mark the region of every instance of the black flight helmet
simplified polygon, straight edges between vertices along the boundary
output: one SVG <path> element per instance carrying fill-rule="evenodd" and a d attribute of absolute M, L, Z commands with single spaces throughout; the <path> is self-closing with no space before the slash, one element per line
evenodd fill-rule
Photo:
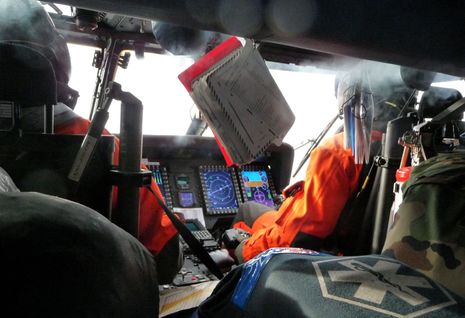
<path fill-rule="evenodd" d="M 38 51 L 48 58 L 54 69 L 57 82 L 58 100 L 73 108 L 79 95 L 77 91 L 69 88 L 68 84 L 71 73 L 71 65 L 70 56 L 67 44 L 63 36 L 57 31 L 51 18 L 42 5 L 37 0 L 0 0 L 0 42 L 15 43 L 30 47 Z"/>

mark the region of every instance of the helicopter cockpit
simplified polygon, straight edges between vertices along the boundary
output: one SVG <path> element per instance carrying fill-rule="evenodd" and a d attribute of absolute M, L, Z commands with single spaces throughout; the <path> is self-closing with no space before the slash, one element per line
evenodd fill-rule
<path fill-rule="evenodd" d="M 73 71 L 68 90 L 46 79 L 50 68 L 41 53 L 25 50 L 35 62 L 35 69 L 23 64 L 19 72 L 10 43 L 0 43 L 1 86 L 0 91 L 0 164 L 22 192 L 34 191 L 71 200 L 92 208 L 134 237 L 139 237 L 139 189 L 154 182 L 159 190 L 164 209 L 180 220 L 199 246 L 193 248 L 191 239 L 182 236 L 183 265 L 171 281 L 159 286 L 159 292 L 171 295 L 180 289 L 218 281 L 218 268 L 211 268 L 197 251 L 215 252 L 224 249 L 224 235 L 231 227 L 240 207 L 248 202 L 255 202 L 277 211 L 285 199 L 289 185 L 305 177 L 305 169 L 296 169 L 304 164 L 315 147 L 342 127 L 347 128 L 337 108 L 337 77 L 362 65 L 372 65 L 371 76 L 391 87 L 402 85 L 409 88 L 408 99 L 391 107 L 398 108 L 398 117 L 390 122 L 380 142 L 380 152 L 368 154 L 366 177 L 368 192 L 357 205 L 358 212 L 345 219 L 350 231 L 345 237 L 347 249 L 325 249 L 324 252 L 348 256 L 380 254 L 392 223 L 397 169 L 406 165 L 407 156 L 416 165 L 440 153 L 462 152 L 465 143 L 463 117 L 465 106 L 464 62 L 460 43 L 451 40 L 461 37 L 463 30 L 459 22 L 464 12 L 462 3 L 446 6 L 427 1 L 417 5 L 412 2 L 405 3 L 344 1 L 239 1 L 161 1 L 123 0 L 112 3 L 101 0 L 86 1 L 60 0 L 41 2 L 70 48 Z M 246 47 L 248 40 L 261 57 L 296 118 L 294 125 L 279 143 L 270 145 L 248 162 L 231 164 L 227 148 L 208 114 L 196 107 L 192 91 L 187 92 L 178 78 L 180 74 L 227 41 L 233 36 Z M 55 105 L 61 101 L 91 123 L 85 134 L 73 135 L 55 133 L 54 114 L 61 109 Z M 21 127 L 22 114 L 27 112 L 32 100 L 41 106 L 38 131 L 29 132 Z M 173 313 L 173 301 L 160 306 L 160 314 Z M 16 100 L 21 91 L 31 91 L 30 100 Z M 228 263 L 223 271 L 227 272 L 237 265 Z M 251 141 L 260 138 L 259 134 L 250 136 Z M 421 17 L 433 17 L 425 24 Z M 115 162 L 115 152 L 119 152 L 119 162 Z M 409 14 L 418 9 L 418 17 Z M 112 187 L 118 187 L 117 196 Z"/>

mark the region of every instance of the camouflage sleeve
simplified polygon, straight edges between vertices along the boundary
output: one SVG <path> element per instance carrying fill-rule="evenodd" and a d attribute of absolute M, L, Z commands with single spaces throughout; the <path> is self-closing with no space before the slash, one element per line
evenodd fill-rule
<path fill-rule="evenodd" d="M 465 298 L 465 213 L 465 202 L 464 198 L 465 188 L 464 178 L 465 160 L 463 154 L 449 154 L 431 158 L 413 169 L 410 179 L 403 187 L 404 197 L 392 226 L 388 231 L 383 251 L 384 255 L 396 258 L 442 284 L 461 296 Z"/>

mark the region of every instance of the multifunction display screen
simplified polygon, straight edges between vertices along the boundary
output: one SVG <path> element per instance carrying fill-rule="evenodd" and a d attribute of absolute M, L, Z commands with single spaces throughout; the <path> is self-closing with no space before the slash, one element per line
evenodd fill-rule
<path fill-rule="evenodd" d="M 204 198 L 207 210 L 207 213 L 215 214 L 230 213 L 236 213 L 239 205 L 237 199 L 240 195 L 238 190 L 237 183 L 233 177 L 231 171 L 226 168 L 216 167 L 201 167 L 200 172 L 200 176 L 202 184 Z"/>
<path fill-rule="evenodd" d="M 175 177 L 176 184 L 178 189 L 183 190 L 185 190 L 190 189 L 191 183 L 189 176 L 185 175 L 179 175 Z"/>
<path fill-rule="evenodd" d="M 154 179 L 160 190 L 163 196 L 164 197 L 166 198 L 165 186 L 164 186 L 162 174 L 161 169 L 160 171 L 159 167 L 154 167 L 152 170 L 152 172 Z"/>
<path fill-rule="evenodd" d="M 230 171 L 212 171 L 210 172 L 205 172 L 205 183 L 207 190 L 207 196 L 211 204 L 211 208 L 237 208 L 238 206 L 234 188 L 232 181 Z"/>
<path fill-rule="evenodd" d="M 181 207 L 191 207 L 195 204 L 194 195 L 192 192 L 180 192 L 178 193 L 179 201 Z"/>
<path fill-rule="evenodd" d="M 242 181 L 244 197 L 245 201 L 254 201 L 270 207 L 275 207 L 269 181 L 267 174 L 265 170 L 260 170 L 254 171 L 248 170 L 244 170 L 240 172 Z"/>
<path fill-rule="evenodd" d="M 172 208 L 172 200 L 170 188 L 168 180 L 168 177 L 166 168 L 162 166 L 157 162 L 147 162 L 146 164 L 147 166 L 152 172 L 153 177 L 160 190 L 160 191 L 164 198 L 166 203 L 169 208 Z"/>

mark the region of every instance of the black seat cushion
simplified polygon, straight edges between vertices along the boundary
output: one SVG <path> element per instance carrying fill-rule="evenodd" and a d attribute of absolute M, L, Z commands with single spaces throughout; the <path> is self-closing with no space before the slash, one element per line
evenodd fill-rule
<path fill-rule="evenodd" d="M 153 257 L 137 240 L 93 210 L 79 204 L 56 197 L 35 193 L 0 193 L 0 281 L 1 297 L 0 315 L 6 317 L 156 317 L 158 313 L 158 285 Z"/>

